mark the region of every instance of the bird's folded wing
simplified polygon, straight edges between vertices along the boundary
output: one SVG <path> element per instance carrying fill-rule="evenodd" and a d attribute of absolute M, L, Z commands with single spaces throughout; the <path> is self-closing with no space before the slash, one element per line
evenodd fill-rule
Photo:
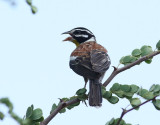
<path fill-rule="evenodd" d="M 100 73 L 104 73 L 107 69 L 108 70 L 109 67 L 111 63 L 110 59 L 107 53 L 99 50 L 92 50 L 90 53 L 90 59 L 92 66 L 93 71 Z"/>
<path fill-rule="evenodd" d="M 104 73 L 109 67 L 111 63 L 110 59 L 107 53 L 99 50 L 92 50 L 89 54 L 88 56 L 84 56 L 80 57 L 77 58 L 77 61 L 81 63 L 78 63 L 91 71 L 99 73 Z"/>

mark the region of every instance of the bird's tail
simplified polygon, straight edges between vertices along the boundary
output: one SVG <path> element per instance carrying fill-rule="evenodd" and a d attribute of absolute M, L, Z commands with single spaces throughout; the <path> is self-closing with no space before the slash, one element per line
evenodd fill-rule
<path fill-rule="evenodd" d="M 91 79 L 89 85 L 90 83 L 89 87 L 90 91 L 89 92 L 89 105 L 92 106 L 101 106 L 102 100 L 101 84 L 99 81 L 100 80 Z"/>

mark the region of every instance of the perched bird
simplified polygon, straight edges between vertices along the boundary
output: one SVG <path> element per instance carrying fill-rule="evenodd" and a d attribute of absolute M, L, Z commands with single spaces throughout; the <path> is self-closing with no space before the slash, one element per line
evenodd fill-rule
<path fill-rule="evenodd" d="M 73 42 L 76 46 L 76 49 L 72 52 L 70 56 L 70 60 L 69 64 L 71 69 L 76 73 L 79 75 L 84 77 L 85 83 L 85 87 L 87 82 L 89 79 L 89 90 L 90 88 L 89 95 L 89 105 L 92 106 L 101 106 L 102 101 L 101 82 L 105 73 L 108 69 L 110 65 L 111 62 L 106 49 L 102 46 L 96 42 L 96 38 L 93 33 L 89 30 L 83 27 L 78 27 L 68 31 L 61 34 L 67 34 L 71 35 L 64 40 L 62 41 L 69 41 Z"/>

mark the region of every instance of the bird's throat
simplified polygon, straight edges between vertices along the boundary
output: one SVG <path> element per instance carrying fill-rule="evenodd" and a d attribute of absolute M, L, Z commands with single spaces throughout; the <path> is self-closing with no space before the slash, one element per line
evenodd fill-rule
<path fill-rule="evenodd" d="M 81 43 L 77 42 L 77 40 L 73 40 L 72 42 L 76 45 L 77 48 L 80 44 Z"/>

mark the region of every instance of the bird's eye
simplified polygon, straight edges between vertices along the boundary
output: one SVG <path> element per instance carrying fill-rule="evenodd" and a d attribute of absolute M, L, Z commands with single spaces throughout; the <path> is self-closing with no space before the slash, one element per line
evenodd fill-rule
<path fill-rule="evenodd" d="M 82 33 L 81 32 L 81 31 L 75 31 L 74 35 L 75 34 L 77 35 Z"/>

